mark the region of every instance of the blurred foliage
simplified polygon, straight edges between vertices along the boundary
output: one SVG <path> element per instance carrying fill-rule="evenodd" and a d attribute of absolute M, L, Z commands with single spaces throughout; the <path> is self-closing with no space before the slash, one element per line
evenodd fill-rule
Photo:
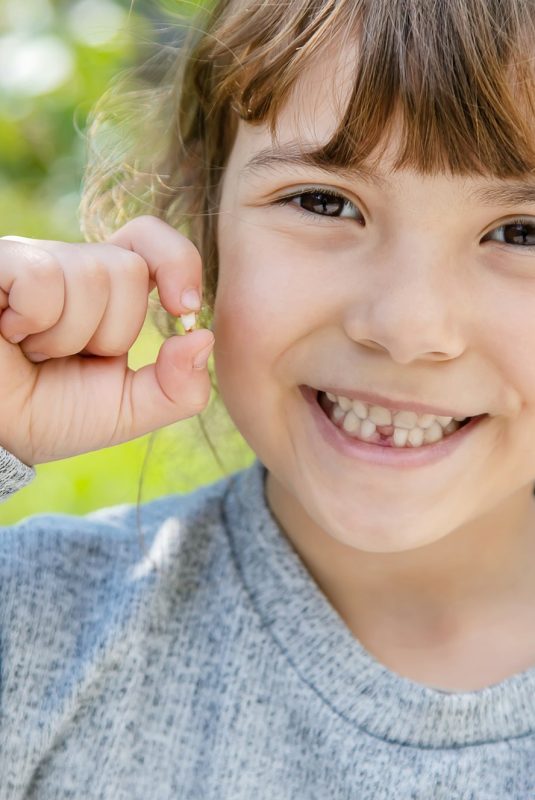
<path fill-rule="evenodd" d="M 84 129 L 90 109 L 119 72 L 141 61 L 156 32 L 171 31 L 174 16 L 189 17 L 203 0 L 162 0 L 158 2 L 117 0 L 0 0 L 0 234 L 69 241 L 82 241 L 77 214 L 85 155 Z M 50 511 L 81 514 L 100 507 L 137 501 L 141 471 L 150 436 L 115 447 L 36 467 L 37 476 L 33 483 L 0 505 L 0 524 L 8 524 L 32 514 Z M 187 491 L 223 476 L 203 438 L 197 417 L 164 429 L 156 436 L 144 475 L 142 501 L 177 491 Z M 217 402 L 215 414 L 213 394 L 208 426 L 219 454 L 229 472 L 251 462 L 253 456 Z M 155 359 L 162 340 L 148 320 L 129 355 L 129 364 L 134 370 Z"/>

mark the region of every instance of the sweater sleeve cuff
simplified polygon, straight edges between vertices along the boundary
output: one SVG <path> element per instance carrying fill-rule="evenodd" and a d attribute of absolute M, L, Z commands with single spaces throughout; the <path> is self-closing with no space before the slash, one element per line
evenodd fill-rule
<path fill-rule="evenodd" d="M 0 445 L 0 503 L 5 501 L 12 495 L 32 482 L 36 475 L 35 469 L 23 463 L 14 455 Z"/>

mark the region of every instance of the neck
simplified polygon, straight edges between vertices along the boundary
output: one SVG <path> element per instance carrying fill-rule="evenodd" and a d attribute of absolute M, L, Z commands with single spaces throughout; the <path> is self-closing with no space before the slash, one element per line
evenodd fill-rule
<path fill-rule="evenodd" d="M 358 550 L 338 541 L 315 525 L 295 498 L 268 473 L 266 495 L 273 514 L 318 586 L 350 628 L 364 638 L 363 631 L 383 631 L 390 641 L 411 639 L 421 643 L 459 640 L 492 617 L 496 610 L 509 604 L 535 607 L 535 503 L 531 484 L 524 487 L 485 515 L 450 533 L 437 541 L 409 551 L 390 553 L 371 553 Z"/>

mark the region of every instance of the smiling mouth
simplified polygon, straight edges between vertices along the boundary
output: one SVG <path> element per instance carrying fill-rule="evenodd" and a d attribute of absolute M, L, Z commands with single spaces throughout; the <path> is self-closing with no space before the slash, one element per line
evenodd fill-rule
<path fill-rule="evenodd" d="M 461 428 L 465 427 L 474 420 L 482 419 L 489 415 L 485 414 L 474 417 L 468 417 L 461 421 L 452 420 L 446 424 L 441 424 L 437 421 L 427 421 L 425 429 L 416 424 L 411 427 L 398 427 L 394 425 L 377 425 L 368 418 L 363 419 L 358 417 L 352 408 L 342 409 L 337 403 L 330 400 L 324 392 L 316 390 L 316 401 L 323 412 L 333 424 L 349 438 L 384 447 L 390 447 L 402 449 L 418 449 L 427 447 L 455 435 Z"/>

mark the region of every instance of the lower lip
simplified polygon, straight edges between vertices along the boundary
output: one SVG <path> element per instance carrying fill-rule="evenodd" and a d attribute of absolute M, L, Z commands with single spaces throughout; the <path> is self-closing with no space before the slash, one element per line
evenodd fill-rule
<path fill-rule="evenodd" d="M 355 438 L 350 437 L 334 425 L 322 409 L 317 401 L 318 390 L 307 386 L 299 386 L 300 390 L 311 410 L 313 419 L 320 433 L 327 443 L 343 455 L 353 459 L 357 459 L 369 463 L 399 468 L 411 468 L 430 465 L 448 457 L 470 438 L 473 431 L 488 419 L 487 415 L 476 417 L 456 432 L 435 443 L 426 445 L 416 448 L 399 448 L 368 443 Z"/>

